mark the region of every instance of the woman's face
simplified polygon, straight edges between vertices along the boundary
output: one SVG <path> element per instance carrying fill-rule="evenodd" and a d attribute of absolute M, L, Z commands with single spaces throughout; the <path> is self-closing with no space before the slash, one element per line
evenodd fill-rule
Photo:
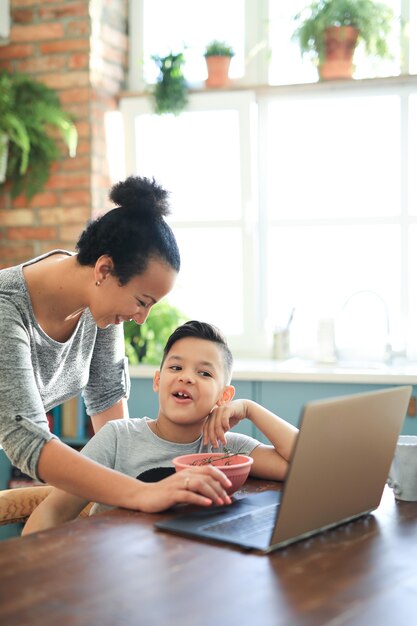
<path fill-rule="evenodd" d="M 90 308 L 92 314 L 99 328 L 105 328 L 112 324 L 119 324 L 133 319 L 138 325 L 144 323 L 152 306 L 171 291 L 178 273 L 169 265 L 154 259 L 151 259 L 145 272 L 132 278 L 127 284 L 121 286 L 117 277 L 113 276 L 110 272 L 105 270 L 105 264 L 98 270 L 97 279 L 101 284 L 95 287 L 94 293 Z"/>

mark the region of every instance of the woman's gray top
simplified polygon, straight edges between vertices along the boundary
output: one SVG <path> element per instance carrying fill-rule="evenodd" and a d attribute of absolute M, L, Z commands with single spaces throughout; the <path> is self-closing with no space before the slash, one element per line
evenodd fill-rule
<path fill-rule="evenodd" d="M 124 351 L 123 326 L 111 326 L 105 329 L 98 329 L 88 308 L 83 312 L 71 337 L 64 344 L 52 339 L 42 330 L 35 318 L 23 273 L 23 267 L 55 253 L 72 254 L 62 250 L 56 250 L 23 264 L 0 271 L 0 442 L 11 462 L 28 475 L 38 478 L 37 467 L 42 446 L 56 435 L 50 433 L 46 416 L 46 412 L 82 391 L 88 414 L 94 415 L 108 409 L 124 397 L 128 397 L 130 386 L 127 364 Z"/>

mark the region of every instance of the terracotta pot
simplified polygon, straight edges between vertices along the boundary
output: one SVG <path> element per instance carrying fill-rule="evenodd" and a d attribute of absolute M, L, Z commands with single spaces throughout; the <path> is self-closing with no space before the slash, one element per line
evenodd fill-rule
<path fill-rule="evenodd" d="M 334 26 L 326 29 L 324 34 L 325 52 L 325 58 L 319 67 L 319 71 L 320 79 L 325 80 L 343 78 L 351 78 L 353 71 L 353 65 L 352 61 L 357 42 L 359 30 L 351 26 Z"/>
<path fill-rule="evenodd" d="M 205 56 L 206 61 L 208 76 L 205 82 L 206 87 L 223 87 L 228 85 L 230 81 L 228 75 L 231 57 L 227 56 Z"/>

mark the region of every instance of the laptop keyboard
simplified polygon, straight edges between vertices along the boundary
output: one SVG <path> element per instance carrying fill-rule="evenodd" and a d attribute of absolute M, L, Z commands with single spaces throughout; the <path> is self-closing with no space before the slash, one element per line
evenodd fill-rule
<path fill-rule="evenodd" d="M 232 517 L 220 522 L 213 522 L 202 527 L 202 531 L 207 531 L 214 532 L 221 535 L 228 535 L 232 534 L 246 538 L 260 534 L 265 531 L 272 530 L 275 521 L 277 508 L 278 505 L 274 504 L 256 511 Z"/>

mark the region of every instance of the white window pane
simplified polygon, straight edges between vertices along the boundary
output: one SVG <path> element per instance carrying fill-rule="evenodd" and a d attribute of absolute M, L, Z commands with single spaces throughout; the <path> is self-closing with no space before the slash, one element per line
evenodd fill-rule
<path fill-rule="evenodd" d="M 354 59 L 355 66 L 354 77 L 358 79 L 365 78 L 393 76 L 401 74 L 401 0 L 383 0 L 383 3 L 391 7 L 394 14 L 394 20 L 391 26 L 391 30 L 387 40 L 387 44 L 392 58 L 382 59 L 376 59 L 368 56 L 362 43 L 359 44 L 355 52 Z"/>
<path fill-rule="evenodd" d="M 268 209 L 271 218 L 303 218 L 385 216 L 398 214 L 400 209 L 400 99 L 396 96 L 358 97 L 288 99 L 271 103 L 268 108 L 267 155 L 268 181 Z M 381 141 L 381 129 L 383 129 L 383 141 Z"/>
<path fill-rule="evenodd" d="M 239 114 L 238 110 L 216 110 L 218 111 L 186 112 L 177 117 L 171 116 L 141 115 L 136 118 L 136 152 L 137 173 L 141 175 L 152 176 L 161 181 L 172 194 L 172 203 L 175 220 L 187 220 L 191 221 L 225 219 L 239 219 L 241 215 L 241 204 Z"/>
<path fill-rule="evenodd" d="M 415 224 L 409 227 L 409 256 L 408 289 L 408 312 L 409 310 L 408 319 L 407 338 L 408 356 L 413 359 L 417 359 L 417 225 Z"/>
<path fill-rule="evenodd" d="M 409 186 L 409 207 L 408 212 L 412 215 L 417 215 L 417 95 L 411 95 L 409 99 L 409 131 L 408 135 L 409 141 L 408 178 Z"/>
<path fill-rule="evenodd" d="M 203 81 L 207 76 L 205 61 L 203 55 L 206 45 L 214 39 L 225 41 L 232 46 L 236 54 L 231 63 L 230 70 L 230 77 L 235 78 L 244 74 L 244 0 L 210 0 L 210 2 L 197 2 L 193 0 L 144 0 L 144 72 L 145 82 L 154 82 L 159 72 L 151 58 L 152 54 L 163 56 L 172 51 L 177 52 L 184 51 L 186 62 L 184 69 L 184 74 L 187 80 L 192 83 Z"/>
<path fill-rule="evenodd" d="M 243 268 L 241 230 L 233 228 L 204 228 L 200 229 L 188 228 L 176 228 L 175 232 L 181 254 L 181 269 L 174 289 L 169 298 L 170 302 L 178 307 L 190 318 L 215 324 L 226 334 L 231 336 L 243 333 L 243 278 L 241 268 Z"/>
<path fill-rule="evenodd" d="M 401 323 L 400 303 L 401 299 L 401 273 L 400 228 L 392 225 L 368 226 L 279 227 L 270 229 L 268 243 L 267 311 L 269 319 L 281 321 L 292 307 L 296 307 L 292 329 L 292 345 L 296 352 L 304 356 L 313 357 L 317 348 L 317 325 L 320 318 L 333 318 L 337 320 L 347 299 L 354 293 L 361 290 L 370 290 L 382 297 L 388 307 L 393 344 L 401 344 L 403 329 Z"/>
<path fill-rule="evenodd" d="M 414 0 L 410 0 L 409 19 L 408 31 L 409 41 L 409 69 L 410 73 L 415 74 L 417 73 L 417 2 Z"/>
<path fill-rule="evenodd" d="M 315 82 L 318 78 L 317 68 L 306 58 L 302 58 L 298 42 L 291 39 L 295 28 L 294 16 L 306 6 L 306 0 L 269 0 L 269 45 L 271 50 L 269 69 L 269 83 L 273 85 L 284 84 L 291 84 Z"/>

